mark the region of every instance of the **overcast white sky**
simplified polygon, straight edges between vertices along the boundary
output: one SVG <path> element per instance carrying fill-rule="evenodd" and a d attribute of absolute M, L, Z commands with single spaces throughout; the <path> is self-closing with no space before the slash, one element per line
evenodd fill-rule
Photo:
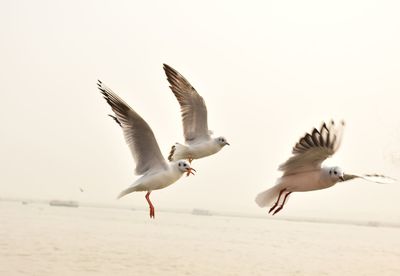
<path fill-rule="evenodd" d="M 60 198 L 94 202 L 116 203 L 115 196 L 137 178 L 133 173 L 133 161 L 119 128 L 107 115 L 111 111 L 96 89 L 96 80 L 101 79 L 131 105 L 151 126 L 166 157 L 172 143 L 183 140 L 178 103 L 169 89 L 161 64 L 166 62 L 182 73 L 205 99 L 209 113 L 209 125 L 216 135 L 225 135 L 231 144 L 215 156 L 193 162 L 198 174 L 194 177 L 184 178 L 168 188 L 151 194 L 156 207 L 188 209 L 195 208 L 262 214 L 266 211 L 255 206 L 254 195 L 274 183 L 279 174 L 276 167 L 290 156 L 291 148 L 300 136 L 326 119 L 344 119 L 347 123 L 342 147 L 331 164 L 339 165 L 347 172 L 383 173 L 400 179 L 400 81 L 400 4 L 395 1 L 131 1 L 15 1 L 0 1 L 0 77 L 1 83 L 0 134 L 0 197 Z M 299 216 L 347 217 L 354 216 L 375 219 L 400 220 L 399 185 L 379 185 L 353 180 L 323 191 L 293 194 L 282 215 Z M 143 207 L 147 206 L 143 193 L 136 193 L 120 200 L 121 204 Z M 86 193 L 79 193 L 79 186 L 84 187 Z"/>

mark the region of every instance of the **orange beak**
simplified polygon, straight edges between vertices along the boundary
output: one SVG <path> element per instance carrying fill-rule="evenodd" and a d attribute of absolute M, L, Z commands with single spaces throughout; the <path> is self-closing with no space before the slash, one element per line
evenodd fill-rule
<path fill-rule="evenodd" d="M 189 176 L 191 174 L 196 175 L 192 172 L 194 171 L 195 172 L 197 171 L 193 168 L 188 168 L 187 171 L 187 175 L 185 176 Z"/>

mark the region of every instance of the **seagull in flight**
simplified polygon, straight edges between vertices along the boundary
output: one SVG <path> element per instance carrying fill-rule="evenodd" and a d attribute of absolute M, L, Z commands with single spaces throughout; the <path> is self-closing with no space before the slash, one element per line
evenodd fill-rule
<path fill-rule="evenodd" d="M 155 218 L 155 209 L 150 199 L 150 195 L 153 190 L 162 189 L 174 183 L 185 173 L 194 175 L 193 171 L 195 171 L 186 160 L 180 160 L 167 163 L 163 157 L 160 150 L 152 130 L 143 118 L 140 117 L 134 110 L 109 88 L 99 80 L 97 84 L 100 91 L 104 98 L 111 107 L 115 115 L 110 115 L 122 128 L 125 140 L 129 147 L 136 165 L 135 171 L 137 175 L 143 175 L 126 189 L 119 194 L 118 199 L 130 193 L 138 191 L 147 191 L 146 197 L 150 210 L 150 218 Z"/>
<path fill-rule="evenodd" d="M 278 170 L 283 171 L 283 175 L 277 180 L 277 184 L 271 188 L 257 195 L 255 201 L 261 207 L 273 206 L 268 211 L 274 215 L 279 212 L 284 206 L 287 201 L 290 194 L 294 192 L 303 192 L 324 189 L 332 186 L 339 182 L 342 182 L 357 178 L 361 178 L 373 182 L 386 184 L 394 182 L 394 179 L 378 174 L 367 174 L 363 175 L 347 174 L 339 167 L 335 166 L 331 167 L 321 167 L 322 162 L 329 157 L 336 153 L 340 146 L 344 125 L 343 120 L 337 127 L 332 120 L 329 124 L 323 123 L 320 129 L 314 128 L 311 133 L 306 133 L 293 148 L 292 152 L 293 156 L 280 166 Z"/>
<path fill-rule="evenodd" d="M 178 72 L 167 64 L 164 64 L 164 70 L 171 89 L 180 104 L 183 125 L 183 129 L 185 141 L 185 145 L 178 143 L 172 146 L 168 159 L 171 161 L 182 159 L 188 159 L 190 164 L 192 160 L 201 158 L 218 153 L 225 145 L 230 145 L 226 139 L 227 138 L 221 136 L 216 138 L 211 137 L 212 131 L 208 130 L 207 114 L 207 110 L 205 102 L 203 99 L 186 79 Z"/>

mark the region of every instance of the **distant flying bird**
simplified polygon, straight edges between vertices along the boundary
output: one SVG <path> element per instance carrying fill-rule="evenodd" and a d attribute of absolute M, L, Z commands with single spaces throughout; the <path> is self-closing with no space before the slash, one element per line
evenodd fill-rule
<path fill-rule="evenodd" d="M 255 200 L 260 207 L 273 206 L 268 210 L 273 215 L 279 212 L 284 206 L 288 199 L 288 196 L 293 192 L 303 192 L 328 188 L 340 181 L 342 182 L 356 178 L 360 178 L 377 183 L 392 183 L 394 179 L 381 175 L 376 174 L 370 175 L 369 174 L 363 175 L 345 174 L 342 169 L 336 166 L 332 167 L 320 167 L 323 161 L 334 154 L 339 148 L 341 141 L 344 121 L 337 127 L 332 120 L 330 124 L 323 123 L 319 131 L 315 127 L 311 133 L 306 133 L 294 147 L 292 151 L 293 156 L 280 166 L 279 170 L 283 171 L 283 175 L 277 180 L 277 184 L 271 188 L 259 194 Z"/>
<path fill-rule="evenodd" d="M 98 80 L 98 87 L 107 102 L 111 107 L 116 116 L 110 115 L 122 128 L 125 140 L 129 147 L 136 164 L 135 174 L 143 176 L 138 179 L 130 186 L 119 194 L 118 199 L 130 193 L 137 191 L 148 191 L 145 197 L 149 205 L 150 211 L 150 218 L 154 218 L 155 214 L 155 210 L 150 198 L 150 193 L 154 190 L 165 188 L 178 180 L 186 172 L 188 177 L 194 170 L 186 160 L 181 160 L 168 163 L 163 157 L 160 150 L 154 135 L 151 129 L 144 119 L 143 119 L 126 103 L 110 89 Z"/>
<path fill-rule="evenodd" d="M 221 136 L 216 138 L 211 137 L 212 131 L 208 130 L 207 115 L 207 109 L 204 100 L 184 77 L 174 69 L 166 64 L 164 64 L 164 69 L 172 91 L 180 104 L 185 142 L 185 145 L 178 143 L 172 146 L 168 159 L 171 161 L 182 159 L 188 159 L 190 164 L 192 160 L 201 158 L 218 153 L 225 145 L 230 145 L 225 138 Z"/>

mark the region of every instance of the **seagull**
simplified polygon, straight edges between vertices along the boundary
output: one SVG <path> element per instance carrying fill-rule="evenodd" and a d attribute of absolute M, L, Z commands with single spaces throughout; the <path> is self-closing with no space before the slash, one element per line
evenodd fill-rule
<path fill-rule="evenodd" d="M 195 171 L 186 160 L 180 160 L 167 163 L 163 157 L 160 150 L 154 135 L 151 129 L 144 119 L 142 118 L 126 103 L 110 89 L 99 80 L 97 84 L 101 93 L 114 112 L 116 116 L 110 115 L 121 127 L 126 141 L 131 151 L 132 156 L 136 163 L 135 173 L 142 176 L 126 189 L 119 194 L 118 199 L 130 193 L 138 191 L 148 191 L 145 197 L 149 205 L 150 211 L 150 218 L 155 218 L 155 209 L 150 199 L 150 195 L 153 190 L 162 189 L 174 183 L 185 173 L 194 175 L 193 171 Z"/>
<path fill-rule="evenodd" d="M 225 145 L 231 145 L 227 142 L 226 138 L 221 136 L 216 138 L 211 138 L 212 132 L 208 129 L 207 116 L 207 109 L 204 100 L 184 77 L 178 72 L 165 63 L 163 67 L 172 91 L 180 104 L 183 125 L 183 129 L 185 141 L 185 145 L 176 142 L 172 147 L 168 158 L 170 161 L 182 159 L 188 159 L 190 164 L 192 160 L 201 158 L 218 153 Z"/>
<path fill-rule="evenodd" d="M 339 148 L 341 143 L 343 130 L 345 124 L 343 120 L 337 127 L 332 120 L 329 124 L 323 123 L 319 130 L 314 128 L 311 133 L 306 133 L 293 148 L 292 152 L 293 156 L 280 166 L 278 170 L 283 171 L 283 175 L 277 180 L 277 184 L 271 188 L 257 195 L 255 201 L 261 207 L 272 206 L 268 211 L 274 215 L 279 212 L 284 206 L 287 201 L 290 194 L 294 192 L 303 192 L 323 189 L 328 188 L 334 185 L 338 182 L 343 182 L 357 178 L 361 178 L 373 182 L 386 184 L 394 182 L 396 179 L 377 174 L 367 174 L 363 175 L 349 174 L 344 173 L 342 169 L 336 166 L 330 167 L 321 167 L 322 162 L 329 157 L 336 153 Z"/>

